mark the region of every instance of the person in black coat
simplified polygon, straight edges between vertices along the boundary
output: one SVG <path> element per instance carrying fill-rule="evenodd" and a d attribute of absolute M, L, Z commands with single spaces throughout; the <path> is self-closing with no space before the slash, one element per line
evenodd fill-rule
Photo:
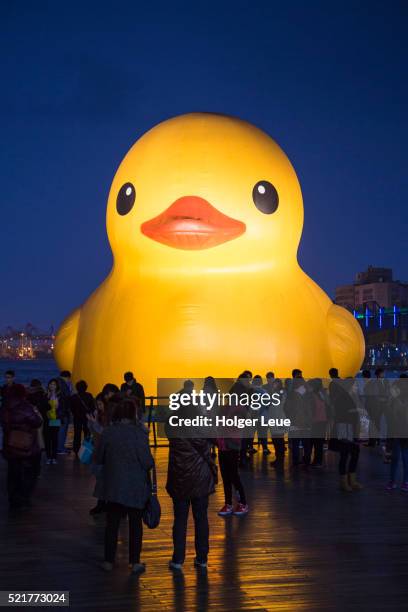
<path fill-rule="evenodd" d="M 16 385 L 15 378 L 15 372 L 12 370 L 7 370 L 5 373 L 5 383 L 0 389 L 1 407 L 3 408 L 6 406 L 9 396 L 14 394 L 15 389 Z"/>
<path fill-rule="evenodd" d="M 174 512 L 173 535 L 173 542 L 174 550 L 172 560 L 168 563 L 171 570 L 181 570 L 185 559 L 186 537 L 189 509 L 191 504 L 195 527 L 195 543 L 196 557 L 194 563 L 196 567 L 206 568 L 209 549 L 209 529 L 207 512 L 208 508 L 209 495 L 214 492 L 217 479 L 217 468 L 211 457 L 211 448 L 208 440 L 200 438 L 191 438 L 173 437 L 176 432 L 166 423 L 166 432 L 169 439 L 169 457 L 166 489 L 173 501 Z M 177 416 L 182 417 L 184 412 L 188 413 L 187 409 L 180 408 Z"/>
<path fill-rule="evenodd" d="M 112 570 L 115 558 L 121 518 L 128 517 L 129 530 L 129 563 L 132 567 L 132 572 L 138 574 L 145 571 L 145 566 L 140 560 L 143 533 L 142 516 L 151 491 L 149 472 L 155 463 L 149 449 L 148 433 L 141 422 L 136 419 L 136 402 L 130 398 L 114 404 L 113 423 L 103 430 L 96 452 L 96 464 L 103 466 L 102 475 L 97 479 L 94 496 L 106 501 L 105 560 L 101 567 L 106 571 Z"/>
<path fill-rule="evenodd" d="M 93 413 L 95 409 L 95 402 L 91 393 L 87 392 L 88 384 L 82 380 L 77 382 L 75 386 L 77 393 L 71 397 L 71 410 L 73 417 L 74 432 L 73 447 L 74 453 L 77 455 L 82 443 L 82 432 L 84 438 L 89 437 L 90 433 L 89 431 L 87 415 Z"/>
<path fill-rule="evenodd" d="M 127 396 L 132 396 L 137 398 L 140 408 L 140 412 L 143 414 L 145 411 L 145 394 L 143 386 L 138 382 L 136 380 L 132 372 L 129 371 L 124 374 L 124 383 L 122 383 L 120 390 Z"/>
<path fill-rule="evenodd" d="M 338 371 L 334 368 L 329 371 L 332 381 L 329 386 L 329 395 L 333 413 L 333 422 L 331 436 L 329 442 L 329 449 L 340 454 L 339 464 L 340 488 L 344 491 L 360 490 L 363 486 L 357 481 L 356 474 L 360 450 L 359 445 L 354 439 L 359 428 L 359 413 L 353 396 L 354 378 L 341 380 L 338 375 Z"/>

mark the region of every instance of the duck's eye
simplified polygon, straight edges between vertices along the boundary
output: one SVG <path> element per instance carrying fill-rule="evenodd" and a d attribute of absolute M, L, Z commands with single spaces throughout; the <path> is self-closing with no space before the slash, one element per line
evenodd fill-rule
<path fill-rule="evenodd" d="M 135 202 L 136 192 L 135 188 L 132 183 L 127 182 L 120 189 L 117 196 L 116 205 L 117 211 L 121 216 L 128 214 L 132 208 Z"/>
<path fill-rule="evenodd" d="M 253 189 L 252 196 L 254 202 L 256 206 L 262 213 L 267 214 L 272 214 L 277 210 L 279 202 L 279 197 L 277 191 L 273 185 L 267 181 L 263 180 L 256 183 Z"/>

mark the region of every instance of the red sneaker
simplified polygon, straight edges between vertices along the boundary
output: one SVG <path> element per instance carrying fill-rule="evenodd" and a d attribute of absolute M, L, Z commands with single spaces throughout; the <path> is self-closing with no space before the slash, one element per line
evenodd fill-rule
<path fill-rule="evenodd" d="M 238 503 L 234 511 L 233 510 L 233 514 L 237 516 L 241 516 L 247 514 L 249 510 L 249 508 L 248 504 L 246 504 Z"/>
<path fill-rule="evenodd" d="M 226 504 L 219 510 L 218 515 L 221 516 L 227 516 L 232 515 L 233 511 L 233 509 L 232 505 Z"/>

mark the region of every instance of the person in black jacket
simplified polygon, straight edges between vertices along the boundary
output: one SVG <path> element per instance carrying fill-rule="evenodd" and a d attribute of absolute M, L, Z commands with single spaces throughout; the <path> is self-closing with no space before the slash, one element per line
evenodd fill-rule
<path fill-rule="evenodd" d="M 60 455 L 69 454 L 70 450 L 65 447 L 67 436 L 70 420 L 70 403 L 73 392 L 73 385 L 71 379 L 71 373 L 65 370 L 61 371 L 60 375 L 57 379 L 59 391 L 59 412 L 61 423 L 58 434 L 57 453 Z"/>
<path fill-rule="evenodd" d="M 47 394 L 40 380 L 38 379 L 31 379 L 30 385 L 27 389 L 27 400 L 38 410 L 41 415 L 43 422 L 39 430 L 39 434 L 40 454 L 44 448 L 45 450 L 44 429 L 45 424 L 48 420 L 47 413 L 49 409 L 48 399 Z M 40 474 L 41 464 L 41 454 L 38 455 L 38 475 Z"/>
<path fill-rule="evenodd" d="M 137 398 L 139 403 L 141 412 L 144 413 L 145 411 L 145 394 L 143 386 L 138 382 L 136 380 L 132 372 L 129 371 L 124 374 L 124 382 L 121 386 L 121 392 L 128 396 L 133 396 Z"/>
<path fill-rule="evenodd" d="M 12 395 L 15 390 L 16 385 L 15 378 L 15 372 L 12 370 L 7 370 L 5 373 L 5 384 L 1 387 L 0 391 L 1 403 L 1 407 L 5 407 L 9 396 Z"/>
<path fill-rule="evenodd" d="M 293 378 L 291 381 L 285 405 L 285 413 L 291 420 L 291 434 L 290 438 L 292 457 L 292 466 L 295 467 L 301 465 L 307 469 L 311 462 L 311 444 L 312 400 L 310 392 L 300 370 L 293 370 Z M 301 462 L 300 453 L 300 445 L 301 441 L 303 448 L 303 457 Z"/>
<path fill-rule="evenodd" d="M 73 417 L 74 433 L 73 446 L 73 450 L 76 456 L 77 455 L 82 443 L 82 432 L 84 438 L 89 437 L 90 433 L 89 431 L 87 415 L 93 413 L 95 409 L 95 402 L 91 393 L 87 392 L 88 384 L 82 380 L 77 382 L 75 386 L 77 393 L 71 397 L 71 410 Z"/>
<path fill-rule="evenodd" d="M 344 491 L 360 490 L 363 486 L 356 480 L 356 472 L 358 464 L 360 449 L 358 443 L 354 442 L 355 435 L 359 425 L 359 415 L 356 404 L 353 398 L 353 391 L 354 379 L 350 379 L 340 380 L 337 369 L 333 368 L 329 371 L 332 381 L 329 386 L 329 393 L 330 401 L 333 412 L 333 420 L 332 433 L 329 442 L 329 448 L 331 451 L 338 452 L 340 456 L 339 464 L 340 488 Z"/>
<path fill-rule="evenodd" d="M 194 566 L 201 568 L 206 568 L 209 549 L 209 527 L 207 514 L 209 497 L 214 491 L 217 478 L 216 473 L 217 469 L 211 457 L 211 450 L 209 441 L 202 438 L 192 438 L 172 437 L 175 433 L 167 422 L 166 431 L 169 441 L 169 457 L 166 489 L 173 501 L 174 512 L 173 535 L 173 543 L 174 549 L 173 556 L 168 567 L 173 570 L 181 570 L 185 559 L 186 537 L 189 509 L 191 504 L 195 527 L 195 545 L 196 555 Z M 188 408 L 181 407 L 178 412 L 179 417 L 189 414 Z"/>
<path fill-rule="evenodd" d="M 151 491 L 149 472 L 155 463 L 149 449 L 148 432 L 136 417 L 136 400 L 125 399 L 114 405 L 113 424 L 103 430 L 96 452 L 96 463 L 103 466 L 103 478 L 97 479 L 94 496 L 106 501 L 105 560 L 101 567 L 106 571 L 112 571 L 115 560 L 118 536 L 121 519 L 127 516 L 129 528 L 129 563 L 132 567 L 132 573 L 139 574 L 145 572 L 145 564 L 140 562 L 143 535 L 142 516 Z"/>
<path fill-rule="evenodd" d="M 46 419 L 46 413 L 49 408 L 47 395 L 39 379 L 31 379 L 30 385 L 27 389 L 27 397 L 29 402 L 38 409 L 43 419 Z"/>

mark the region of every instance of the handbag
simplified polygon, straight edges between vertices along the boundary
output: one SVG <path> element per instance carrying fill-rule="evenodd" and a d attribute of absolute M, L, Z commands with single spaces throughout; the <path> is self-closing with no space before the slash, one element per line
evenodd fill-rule
<path fill-rule="evenodd" d="M 34 437 L 38 432 L 31 432 L 21 429 L 10 429 L 10 416 L 8 410 L 5 408 L 4 413 L 5 429 L 3 433 L 4 438 L 3 443 L 5 452 L 15 458 L 27 458 L 31 456 L 34 442 Z"/>
<path fill-rule="evenodd" d="M 80 448 L 78 452 L 78 457 L 81 463 L 88 465 L 91 464 L 94 450 L 94 446 L 93 442 L 91 438 L 85 438 L 82 443 Z"/>
<path fill-rule="evenodd" d="M 57 418 L 55 419 L 49 419 L 48 422 L 48 426 L 51 427 L 60 427 L 61 425 L 61 419 L 57 419 Z"/>
<path fill-rule="evenodd" d="M 154 463 L 152 470 L 152 477 L 150 485 L 151 489 L 149 497 L 143 510 L 142 519 L 144 523 L 149 529 L 153 529 L 157 528 L 160 522 L 161 514 L 161 507 L 157 495 L 157 480 L 156 467 Z"/>

